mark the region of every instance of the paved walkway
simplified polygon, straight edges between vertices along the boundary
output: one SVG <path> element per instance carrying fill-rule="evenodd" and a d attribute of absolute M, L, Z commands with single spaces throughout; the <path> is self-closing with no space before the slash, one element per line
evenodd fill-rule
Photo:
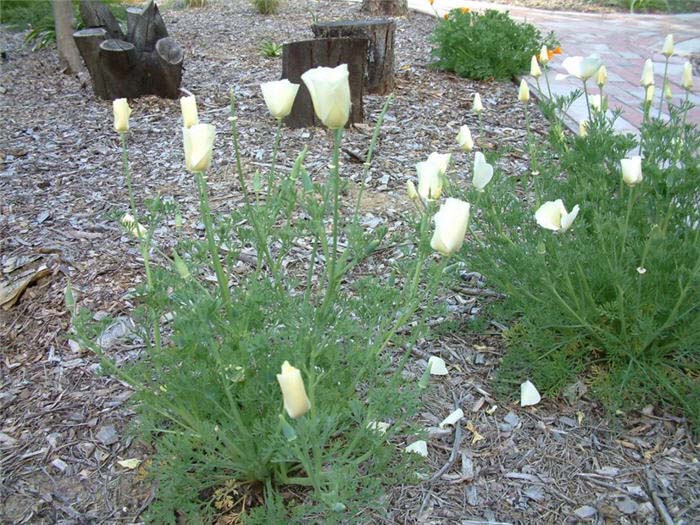
<path fill-rule="evenodd" d="M 672 33 L 676 43 L 674 53 L 669 62 L 668 73 L 675 104 L 686 94 L 680 86 L 682 68 L 689 54 L 700 54 L 700 14 L 666 15 L 642 15 L 623 13 L 580 13 L 542 10 L 465 0 L 435 0 L 432 8 L 427 0 L 408 0 L 410 9 L 434 15 L 436 9 L 440 16 L 457 7 L 467 7 L 472 10 L 496 9 L 502 11 L 508 10 L 513 18 L 519 21 L 525 20 L 538 26 L 544 35 L 553 30 L 561 44 L 563 54 L 554 57 L 550 64 L 549 79 L 553 94 L 564 95 L 583 85 L 576 79 L 555 80 L 556 73 L 567 73 L 561 65 L 566 56 L 585 56 L 595 53 L 600 55 L 607 68 L 609 83 L 604 89 L 610 108 L 620 107 L 623 113 L 617 127 L 621 131 L 636 131 L 642 121 L 641 105 L 644 98 L 644 89 L 639 85 L 644 62 L 649 57 L 654 61 L 656 92 L 652 115 L 656 116 L 663 89 L 662 83 L 665 57 L 660 53 L 666 34 Z M 584 100 L 580 99 L 573 105 L 568 113 L 574 128 L 578 129 L 578 122 L 588 117 Z M 691 122 L 700 123 L 700 78 L 695 74 L 695 87 L 690 99 L 696 106 L 688 117 Z M 528 76 L 528 81 L 536 91 L 535 80 Z M 544 78 L 540 78 L 542 89 L 546 90 Z M 597 94 L 597 85 L 588 90 Z"/>

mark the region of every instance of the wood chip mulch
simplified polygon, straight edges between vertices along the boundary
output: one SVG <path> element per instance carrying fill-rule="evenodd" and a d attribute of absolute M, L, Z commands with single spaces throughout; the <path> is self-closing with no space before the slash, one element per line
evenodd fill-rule
<path fill-rule="evenodd" d="M 128 292 L 144 279 L 137 247 L 116 222 L 127 206 L 118 138 L 112 130 L 112 104 L 93 98 L 87 77 L 69 77 L 59 73 L 54 48 L 33 53 L 22 47 L 22 36 L 1 30 L 1 46 L 7 53 L 0 81 L 0 259 L 4 279 L 35 276 L 14 305 L 0 314 L 0 520 L 7 523 L 136 523 L 155 494 L 142 469 L 127 470 L 116 462 L 135 457 L 148 462 L 149 447 L 130 438 L 130 389 L 115 379 L 100 375 L 97 358 L 68 340 L 69 317 L 63 302 L 63 290 L 70 276 L 80 306 L 127 323 L 135 305 Z M 700 461 L 684 421 L 654 407 L 621 416 L 607 416 L 586 394 L 584 385 L 573 386 L 570 395 L 525 409 L 492 396 L 493 376 L 504 351 L 498 324 L 485 333 L 447 333 L 419 343 L 410 372 L 420 375 L 429 354 L 441 355 L 452 367 L 451 375 L 436 381 L 418 421 L 426 428 L 434 427 L 458 405 L 466 413 L 457 430 L 431 430 L 425 481 L 390 490 L 386 504 L 388 517 L 368 516 L 367 523 L 560 523 L 581 521 L 603 523 L 691 523 L 700 521 Z M 322 19 L 361 18 L 357 4 L 288 1 L 277 16 L 258 16 L 247 2 L 236 0 L 191 10 L 164 9 L 163 15 L 171 33 L 185 48 L 186 58 L 183 86 L 198 96 L 201 120 L 215 124 L 219 133 L 210 185 L 213 206 L 222 213 L 242 203 L 234 172 L 228 119 L 228 92 L 235 91 L 247 174 L 269 166 L 274 125 L 267 113 L 258 86 L 260 82 L 280 78 L 281 60 L 261 58 L 257 47 L 266 39 L 279 42 L 311 38 L 312 11 Z M 420 14 L 397 19 L 395 98 L 383 127 L 363 209 L 365 224 L 404 228 L 409 207 L 403 190 L 415 164 L 433 151 L 450 151 L 460 124 L 478 131 L 478 122 L 469 111 L 473 93 L 482 93 L 486 136 L 476 142 L 505 152 L 499 168 L 513 177 L 527 173 L 524 120 L 514 84 L 473 82 L 429 69 L 429 37 L 435 21 Z M 200 234 L 193 182 L 182 166 L 179 102 L 148 97 L 134 101 L 129 145 L 139 202 L 150 195 L 172 196 L 181 207 L 189 233 Z M 296 153 L 308 144 L 307 167 L 313 177 L 324 177 L 331 140 L 327 130 L 310 129 L 286 131 L 280 156 L 281 169 L 290 169 Z M 383 97 L 365 97 L 367 123 L 346 132 L 342 173 L 351 186 L 358 183 L 362 167 L 351 154 L 365 152 Z M 461 290 L 443 291 L 454 321 L 469 321 L 492 298 L 477 275 Z M 142 348 L 120 337 L 116 326 L 108 352 L 118 361 L 136 358 Z M 470 178 L 466 155 L 455 155 L 456 176 Z M 162 246 L 174 243 L 171 224 L 155 234 Z M 536 134 L 548 132 L 543 117 L 532 118 Z"/>

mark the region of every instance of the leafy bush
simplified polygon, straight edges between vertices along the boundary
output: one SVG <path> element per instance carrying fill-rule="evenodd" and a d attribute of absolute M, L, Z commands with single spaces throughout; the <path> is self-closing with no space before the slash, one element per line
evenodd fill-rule
<path fill-rule="evenodd" d="M 46 19 L 53 20 L 51 0 L 0 0 L 0 23 L 9 25 L 14 29 L 23 30 L 42 23 Z"/>
<path fill-rule="evenodd" d="M 506 334 L 508 350 L 500 372 L 502 391 L 512 393 L 514 385 L 528 378 L 546 392 L 556 394 L 579 378 L 612 409 L 640 408 L 649 403 L 683 410 L 696 429 L 700 429 L 700 209 L 700 165 L 698 158 L 700 135 L 698 128 L 684 122 L 689 105 L 673 106 L 669 122 L 648 118 L 642 129 L 641 146 L 633 136 L 614 133 L 613 118 L 594 113 L 586 137 L 564 135 L 554 115 L 572 100 L 558 99 L 557 104 L 541 106 L 553 123 L 549 146 L 530 143 L 531 179 L 526 189 L 513 178 L 498 172 L 484 193 L 470 192 L 469 196 L 479 213 L 467 258 L 468 266 L 484 274 L 508 298 L 499 308 L 514 324 Z M 555 233 L 538 226 L 533 215 L 544 202 L 562 199 L 568 211 L 578 204 L 581 209 L 570 230 Z M 643 155 L 642 182 L 630 187 L 622 181 L 620 160 L 641 149 Z M 524 200 L 517 196 L 524 188 L 532 197 Z"/>
<path fill-rule="evenodd" d="M 12 28 L 19 31 L 29 30 L 24 39 L 26 45 L 32 44 L 32 50 L 37 50 L 53 44 L 56 40 L 52 6 L 50 0 L 0 0 L 0 23 L 7 24 Z M 118 0 L 98 0 L 110 6 L 119 21 L 124 25 L 126 18 L 125 9 Z M 78 0 L 73 0 L 74 14 L 74 26 L 76 30 L 84 27 L 79 11 Z"/>
<path fill-rule="evenodd" d="M 509 79 L 528 70 L 532 56 L 538 52 L 542 44 L 546 44 L 551 48 L 556 47 L 556 41 L 551 33 L 545 40 L 536 27 L 528 23 L 517 23 L 508 14 L 489 9 L 482 13 L 453 9 L 446 18 L 439 21 L 430 40 L 437 46 L 430 52 L 435 59 L 433 65 L 442 70 L 454 72 L 462 77 L 474 79 Z"/>
<path fill-rule="evenodd" d="M 141 361 L 119 367 L 105 357 L 102 365 L 135 388 L 141 435 L 156 448 L 150 472 L 158 485 L 158 497 L 149 510 L 149 520 L 158 524 L 226 522 L 241 517 L 245 523 L 366 523 L 368 511 L 382 512 L 381 497 L 383 485 L 407 480 L 415 455 L 397 452 L 396 436 L 416 433 L 406 421 L 416 413 L 422 385 L 402 374 L 413 344 L 426 328 L 420 320 L 410 334 L 398 335 L 439 282 L 446 263 L 431 264 L 427 213 L 418 221 L 416 235 L 385 276 L 359 278 L 350 286 L 341 286 L 350 272 L 371 257 L 386 235 L 386 228 L 366 233 L 358 221 L 359 198 L 353 216 L 342 217 L 338 205 L 341 186 L 338 163 L 342 130 L 337 131 L 328 181 L 314 183 L 304 168 L 305 150 L 300 153 L 290 173 L 274 168 L 280 137 L 280 122 L 264 200 L 253 199 L 240 167 L 235 111 L 231 115 L 239 178 L 246 205 L 230 215 L 211 217 L 203 174 L 196 174 L 206 239 L 185 238 L 167 255 L 152 245 L 153 233 L 170 215 L 180 225 L 175 204 L 157 200 L 149 202 L 148 213 L 129 221 L 129 230 L 138 235 L 146 270 L 146 285 L 137 291 L 140 305 L 135 313 L 136 337 L 147 346 Z M 284 360 L 301 369 L 312 409 L 293 420 L 282 409 L 282 398 L 276 377 Z M 100 354 L 99 335 L 108 319 L 92 325 L 89 311 L 74 314 L 74 338 Z M 250 271 L 229 288 L 227 275 L 235 275 L 234 266 L 254 248 Z M 288 256 L 302 244 L 311 248 L 302 268 Z M 149 263 L 151 252 L 159 253 L 166 263 L 163 268 Z M 367 170 L 378 134 L 377 126 L 367 155 Z M 256 175 L 252 191 L 262 191 L 265 180 Z M 378 421 L 391 423 L 385 433 L 373 428 Z M 392 356 L 386 354 L 389 345 L 405 349 Z M 149 224 L 141 229 L 134 225 L 140 219 Z M 338 252 L 338 240 L 344 240 L 346 249 Z M 129 171 L 124 175 L 131 189 Z"/>
<path fill-rule="evenodd" d="M 252 0 L 253 5 L 258 13 L 266 15 L 269 14 L 275 14 L 278 12 L 281 1 L 279 0 Z"/>

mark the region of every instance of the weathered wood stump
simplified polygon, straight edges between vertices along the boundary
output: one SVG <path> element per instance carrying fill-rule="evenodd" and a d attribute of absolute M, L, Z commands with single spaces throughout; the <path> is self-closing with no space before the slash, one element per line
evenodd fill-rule
<path fill-rule="evenodd" d="M 282 78 L 286 78 L 291 82 L 301 84 L 290 114 L 284 121 L 291 128 L 309 127 L 322 125 L 315 115 L 310 95 L 306 87 L 301 80 L 301 75 L 308 70 L 319 66 L 334 67 L 344 63 L 348 65 L 351 100 L 352 105 L 348 125 L 363 122 L 364 117 L 363 110 L 364 75 L 368 42 L 367 38 L 326 38 L 294 42 L 284 44 L 282 56 L 283 61 Z"/>
<path fill-rule="evenodd" d="M 74 39 L 91 77 L 94 91 L 97 96 L 104 99 L 131 98 L 152 94 L 166 98 L 178 98 L 181 80 L 184 54 L 178 43 L 170 37 L 157 7 L 152 0 L 145 8 L 127 8 L 127 35 L 123 33 L 116 19 L 106 5 L 88 0 L 80 0 L 80 12 L 87 28 L 74 33 Z"/>
<path fill-rule="evenodd" d="M 368 39 L 367 61 L 364 85 L 366 93 L 384 95 L 394 91 L 394 47 L 395 21 L 384 18 L 375 18 L 363 20 L 345 20 L 316 23 L 311 26 L 313 32 L 316 38 L 336 38 L 343 37 Z"/>
<path fill-rule="evenodd" d="M 363 0 L 360 11 L 373 15 L 396 16 L 404 16 L 408 15 L 408 5 L 407 0 Z"/>

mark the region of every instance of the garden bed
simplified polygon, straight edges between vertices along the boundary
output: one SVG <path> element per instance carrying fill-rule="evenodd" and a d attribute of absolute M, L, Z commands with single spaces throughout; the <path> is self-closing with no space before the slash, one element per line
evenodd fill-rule
<path fill-rule="evenodd" d="M 135 305 L 129 294 L 144 278 L 137 245 L 117 225 L 128 201 L 121 171 L 119 141 L 112 129 L 112 105 L 93 98 L 87 77 L 77 79 L 59 75 L 54 49 L 33 53 L 21 48 L 21 35 L 2 33 L 9 60 L 3 67 L 0 194 L 1 262 L 5 268 L 25 262 L 12 257 L 38 257 L 31 265 L 45 264 L 48 271 L 10 310 L 0 312 L 2 366 L 0 447 L 3 451 L 2 518 L 13 523 L 111 523 L 136 521 L 156 493 L 145 480 L 150 447 L 129 437 L 129 389 L 118 381 L 99 374 L 96 357 L 66 340 L 70 320 L 62 296 L 69 276 L 80 305 L 127 321 Z M 697 451 L 682 420 L 654 409 L 606 417 L 601 408 L 589 400 L 582 385 L 567 398 L 546 401 L 526 410 L 493 394 L 493 375 L 503 353 L 502 326 L 479 317 L 492 292 L 467 281 L 464 287 L 440 291 L 440 299 L 449 304 L 450 317 L 435 320 L 431 339 L 419 341 L 407 372 L 420 376 L 427 353 L 441 355 L 455 366 L 425 397 L 418 424 L 432 428 L 454 409 L 455 399 L 466 413 L 460 442 L 453 431 L 431 439 L 425 474 L 428 479 L 446 463 L 452 464 L 440 479 L 391 489 L 385 506 L 388 517 L 366 516 L 367 523 L 455 523 L 484 520 L 560 523 L 568 519 L 600 516 L 618 523 L 657 522 L 659 506 L 689 523 L 697 517 L 700 479 Z M 509 83 L 476 83 L 429 69 L 429 36 L 436 20 L 413 13 L 409 19 L 397 19 L 395 97 L 385 118 L 363 205 L 363 223 L 369 226 L 386 225 L 390 231 L 404 231 L 412 209 L 405 195 L 405 183 L 416 174 L 413 166 L 434 151 L 454 150 L 454 138 L 460 125 L 480 126 L 469 108 L 475 91 L 483 97 L 486 139 L 476 136 L 477 145 L 505 153 L 498 167 L 513 177 L 524 177 L 528 168 L 524 114 L 517 100 L 517 88 Z M 246 175 L 269 166 L 274 127 L 260 94 L 259 83 L 280 77 L 281 60 L 261 58 L 258 48 L 263 40 L 285 41 L 311 37 L 309 3 L 289 2 L 277 16 L 261 17 L 244 1 L 196 10 L 164 10 L 163 17 L 186 54 L 183 85 L 199 97 L 200 116 L 218 127 L 214 166 L 209 176 L 212 206 L 219 214 L 241 206 L 241 193 L 235 177 L 228 118 L 228 90 L 235 89 Z M 182 165 L 179 103 L 147 97 L 132 102 L 130 149 L 138 202 L 151 195 L 173 196 L 182 210 L 187 233 L 201 232 L 193 181 Z M 346 132 L 340 175 L 350 183 L 345 205 L 351 205 L 362 171 L 362 158 L 384 98 L 365 97 L 367 124 Z M 285 131 L 279 158 L 283 171 L 290 168 L 298 151 L 308 144 L 307 168 L 313 177 L 324 176 L 332 137 L 325 129 Z M 310 4 L 322 20 L 359 16 L 356 3 Z M 142 349 L 116 338 L 108 353 L 119 362 L 136 359 Z M 471 177 L 465 155 L 454 154 L 457 177 Z M 159 244 L 175 243 L 173 224 L 156 231 Z M 532 115 L 533 132 L 543 138 L 548 128 L 540 115 Z M 134 457 L 143 460 L 142 466 L 131 471 L 116 462 Z M 378 273 L 386 271 L 378 261 L 362 271 Z M 468 328 L 475 318 L 484 329 L 477 332 Z"/>

